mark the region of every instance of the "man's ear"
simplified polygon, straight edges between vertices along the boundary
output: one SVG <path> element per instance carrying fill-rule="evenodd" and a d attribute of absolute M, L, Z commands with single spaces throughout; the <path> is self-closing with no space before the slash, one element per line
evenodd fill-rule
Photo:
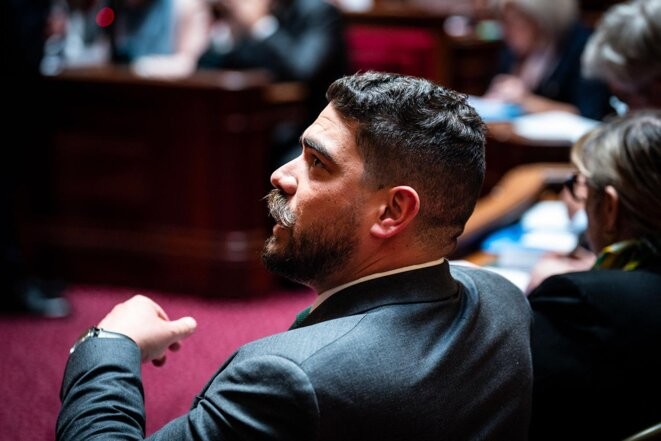
<path fill-rule="evenodd" d="M 392 187 L 388 192 L 386 201 L 380 208 L 379 217 L 370 229 L 371 234 L 379 238 L 386 238 L 391 237 L 404 230 L 409 223 L 417 216 L 420 208 L 420 200 L 418 194 L 412 187 L 406 186 Z"/>

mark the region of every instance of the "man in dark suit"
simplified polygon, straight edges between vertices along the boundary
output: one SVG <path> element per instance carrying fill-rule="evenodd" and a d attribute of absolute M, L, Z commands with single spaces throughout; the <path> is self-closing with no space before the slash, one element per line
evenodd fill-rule
<path fill-rule="evenodd" d="M 389 74 L 369 73 L 339 79 L 328 89 L 329 104 L 301 137 L 302 153 L 272 174 L 273 191 L 268 196 L 269 209 L 276 223 L 262 253 L 267 268 L 311 287 L 320 293 L 310 309 L 300 314 L 290 330 L 243 345 L 224 364 L 195 399 L 189 412 L 167 424 L 149 439 L 398 440 L 525 440 L 527 435 L 532 378 L 529 342 L 530 312 L 523 294 L 501 276 L 480 269 L 450 265 L 444 257 L 452 252 L 477 199 L 484 174 L 484 125 L 463 96 L 422 79 Z M 143 439 L 145 423 L 139 362 L 164 363 L 167 348 L 175 349 L 196 328 L 193 317 L 170 320 L 159 306 L 146 297 L 136 296 L 117 306 L 74 346 L 63 380 L 57 432 L 58 440 L 87 439 L 97 436 Z"/>
<path fill-rule="evenodd" d="M 13 141 L 4 148 L 0 168 L 0 313 L 28 313 L 46 317 L 59 318 L 67 316 L 70 310 L 67 300 L 61 296 L 62 288 L 57 283 L 37 277 L 36 262 L 26 255 L 21 235 L 20 222 L 27 216 L 40 216 L 48 204 L 48 197 L 37 198 L 30 190 L 44 184 L 49 162 L 49 154 L 40 130 L 23 128 L 28 127 L 40 127 L 51 103 L 43 103 L 40 67 L 48 33 L 48 20 L 51 3 L 47 0 L 8 0 L 0 2 L 0 49 L 3 54 L 3 103 L 8 111 L 3 124 L 4 134 L 7 140 Z"/>
<path fill-rule="evenodd" d="M 341 11 L 331 3 L 321 0 L 212 0 L 218 19 L 213 27 L 211 43 L 198 62 L 199 68 L 216 68 L 239 69 L 262 68 L 271 73 L 275 81 L 297 81 L 307 86 L 306 111 L 302 124 L 282 124 L 275 134 L 271 163 L 275 166 L 279 166 L 291 157 L 301 131 L 313 121 L 326 104 L 324 93 L 331 82 L 348 72 L 348 55 L 344 35 L 344 22 Z"/>

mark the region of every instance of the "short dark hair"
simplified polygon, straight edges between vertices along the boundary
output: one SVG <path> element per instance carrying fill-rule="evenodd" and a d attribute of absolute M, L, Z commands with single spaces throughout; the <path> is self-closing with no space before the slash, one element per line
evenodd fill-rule
<path fill-rule="evenodd" d="M 439 229 L 445 229 L 453 241 L 462 232 L 479 196 L 485 173 L 485 127 L 483 121 L 467 101 L 467 96 L 436 84 L 428 80 L 404 75 L 369 71 L 344 77 L 335 81 L 327 90 L 327 98 L 337 112 L 356 126 L 356 144 L 365 164 L 365 180 L 378 188 L 399 185 L 409 185 L 416 189 L 421 199 L 420 226 L 427 241 L 430 234 L 437 235 Z"/>

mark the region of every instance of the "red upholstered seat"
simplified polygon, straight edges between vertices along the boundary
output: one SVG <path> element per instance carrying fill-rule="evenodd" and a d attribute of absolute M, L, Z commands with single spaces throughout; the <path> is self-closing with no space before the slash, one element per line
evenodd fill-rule
<path fill-rule="evenodd" d="M 434 38 L 430 32 L 421 29 L 407 28 L 395 28 L 360 25 L 353 25 L 347 31 L 347 40 L 352 71 L 379 70 L 400 73 L 430 78 L 434 78 L 436 68 L 434 64 L 436 47 Z"/>

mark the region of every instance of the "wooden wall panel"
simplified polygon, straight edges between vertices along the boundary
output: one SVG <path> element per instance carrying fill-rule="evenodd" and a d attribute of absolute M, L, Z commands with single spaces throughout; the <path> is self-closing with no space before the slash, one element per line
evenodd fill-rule
<path fill-rule="evenodd" d="M 23 224 L 24 240 L 33 257 L 49 262 L 50 272 L 67 281 L 117 284 L 217 296 L 242 296 L 261 293 L 272 287 L 273 280 L 262 267 L 259 254 L 271 227 L 262 198 L 269 189 L 267 169 L 271 130 L 282 119 L 297 118 L 301 113 L 296 96 L 284 105 L 272 101 L 274 86 L 263 72 L 202 72 L 188 79 L 172 82 L 136 78 L 120 67 L 75 71 L 47 80 L 44 99 L 49 116 L 42 128 L 53 159 L 48 181 L 32 192 L 48 193 L 49 207 L 38 216 L 27 216 Z"/>

